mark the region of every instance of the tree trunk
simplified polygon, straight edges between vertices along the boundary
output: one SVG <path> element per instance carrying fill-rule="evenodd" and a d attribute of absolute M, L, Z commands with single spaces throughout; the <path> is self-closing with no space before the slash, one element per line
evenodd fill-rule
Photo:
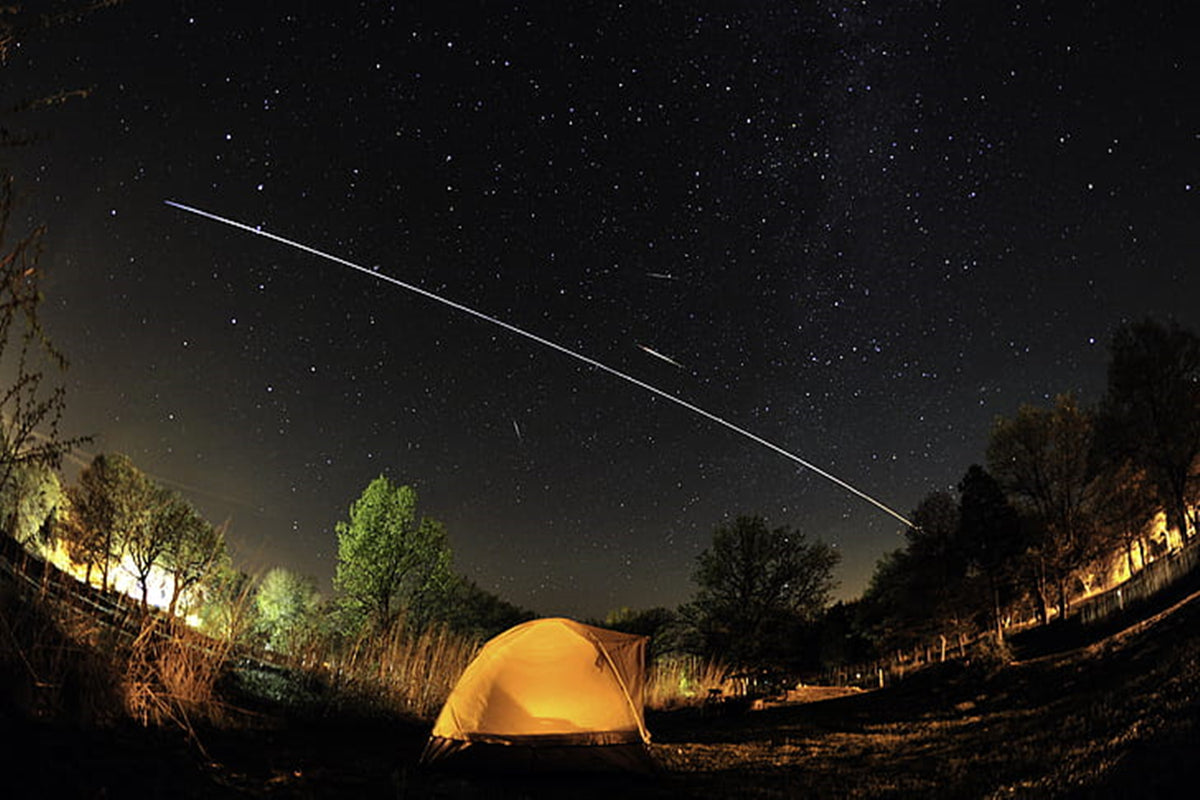
<path fill-rule="evenodd" d="M 946 655 L 947 639 L 944 633 L 940 634 L 939 635 L 941 647 L 940 650 L 940 662 L 944 663 L 946 660 Z"/>

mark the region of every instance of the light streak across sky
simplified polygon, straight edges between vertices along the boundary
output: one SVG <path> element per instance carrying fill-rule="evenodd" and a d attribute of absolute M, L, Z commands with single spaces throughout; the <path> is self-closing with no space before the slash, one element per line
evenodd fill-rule
<path fill-rule="evenodd" d="M 916 527 L 907 518 L 887 505 L 849 483 L 803 458 L 717 415 L 637 378 L 569 348 L 485 313 L 404 281 L 280 235 L 176 201 L 166 200 L 165 205 L 269 239 L 359 272 L 374 279 L 388 283 L 495 325 L 616 377 L 684 408 L 691 412 L 740 435 L 808 469 L 893 517 L 908 527 Z"/>

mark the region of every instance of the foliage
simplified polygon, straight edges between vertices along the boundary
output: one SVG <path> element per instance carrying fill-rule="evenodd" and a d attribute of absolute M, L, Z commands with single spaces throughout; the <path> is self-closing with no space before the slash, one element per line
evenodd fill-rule
<path fill-rule="evenodd" d="M 1023 405 L 1012 419 L 998 418 L 992 430 L 987 451 L 988 469 L 1033 524 L 1036 538 L 1030 545 L 1030 554 L 1046 582 L 1057 589 L 1059 612 L 1065 614 L 1067 583 L 1072 572 L 1098 554 L 1099 541 L 1093 522 L 1097 485 L 1097 473 L 1091 458 L 1094 430 L 1094 415 L 1081 408 L 1070 395 L 1060 395 L 1051 409 Z"/>
<path fill-rule="evenodd" d="M 1130 463 L 1133 469 L 1145 472 L 1170 523 L 1186 539 L 1189 535 L 1187 503 L 1200 480 L 1196 470 L 1200 452 L 1200 337 L 1176 324 L 1148 319 L 1120 326 L 1112 338 L 1107 377 L 1107 391 L 1100 410 L 1100 446 L 1110 460 Z"/>
<path fill-rule="evenodd" d="M 253 632 L 253 604 L 254 584 L 248 574 L 235 568 L 223 558 L 214 567 L 204 581 L 204 601 L 198 608 L 200 630 L 213 637 L 237 643 L 247 642 Z"/>
<path fill-rule="evenodd" d="M 395 486 L 382 474 L 372 481 L 350 508 L 349 520 L 337 523 L 338 559 L 334 584 L 351 613 L 381 629 L 405 612 L 410 624 L 421 625 L 437 616 L 451 582 L 451 552 L 443 525 L 435 520 L 417 516 L 417 492 L 411 486 Z"/>
<path fill-rule="evenodd" d="M 226 564 L 229 558 L 226 547 L 224 527 L 216 528 L 188 505 L 186 512 L 179 521 L 174 535 L 170 537 L 160 565 L 171 578 L 172 592 L 168 609 L 169 616 L 175 615 L 180 598 L 197 587 L 209 576 Z"/>
<path fill-rule="evenodd" d="M 985 608 L 998 637 L 1003 637 L 1003 610 L 1013 599 L 1020 561 L 1026 547 L 1020 518 L 1009 502 L 998 482 L 981 466 L 972 464 L 958 485 L 960 496 L 960 545 L 972 569 L 982 578 L 983 596 L 973 598 L 975 608 Z"/>
<path fill-rule="evenodd" d="M 314 578 L 303 576 L 281 567 L 277 567 L 268 571 L 260 583 L 255 596 L 255 628 L 264 637 L 267 648 L 279 652 L 290 653 L 295 646 L 311 636 L 315 630 L 321 599 Z"/>
<path fill-rule="evenodd" d="M 699 554 L 693 579 L 700 589 L 685 613 L 698 630 L 707 654 L 723 657 L 735 668 L 781 667 L 796 662 L 796 646 L 804 627 L 815 620 L 828 601 L 835 584 L 832 573 L 840 557 L 836 550 L 820 541 L 810 542 L 804 534 L 787 527 L 769 528 L 761 517 L 740 516 L 731 524 L 716 528 L 711 546 Z"/>
<path fill-rule="evenodd" d="M 694 648 L 689 639 L 687 626 L 685 621 L 678 612 L 664 607 L 636 610 L 629 607 L 622 607 L 607 614 L 601 625 L 609 629 L 649 637 L 648 657 L 653 661 L 670 655 L 679 655 L 691 652 Z"/>
<path fill-rule="evenodd" d="M 682 707 L 702 707 L 718 698 L 723 698 L 734 694 L 736 690 L 728 666 L 718 661 L 706 660 L 700 657 L 676 654 L 653 659 L 647 673 L 645 696 L 646 707 L 658 711 L 668 710 Z"/>
<path fill-rule="evenodd" d="M 81 438 L 65 439 L 60 436 L 59 425 L 65 406 L 65 388 L 61 385 L 47 388 L 46 366 L 62 372 L 68 363 L 45 335 L 38 314 L 42 296 L 38 288 L 41 272 L 39 264 L 44 226 L 13 239 L 10 232 L 11 216 L 14 209 L 14 192 L 12 177 L 0 171 L 0 372 L 11 382 L 0 388 L 0 486 L 7 491 L 17 468 L 40 466 L 57 470 L 65 453 L 85 440 Z"/>
<path fill-rule="evenodd" d="M 823 616 L 820 624 L 819 649 L 820 668 L 825 672 L 840 667 L 864 663 L 873 659 L 877 652 L 862 621 L 864 600 L 860 599 L 850 602 L 838 601 L 828 608 Z"/>
<path fill-rule="evenodd" d="M 455 575 L 450 581 L 445 600 L 435 614 L 437 620 L 443 622 L 458 633 L 488 639 L 520 623 L 534 618 L 534 614 L 502 599 L 496 595 L 483 589 L 470 579 Z"/>
<path fill-rule="evenodd" d="M 150 503 L 152 487 L 148 478 L 123 454 L 99 454 L 80 473 L 77 484 L 69 487 L 67 493 L 71 503 L 72 514 L 68 529 L 68 544 L 72 559 L 88 568 L 89 578 L 92 568 L 100 568 L 102 584 L 107 587 L 110 563 L 122 556 L 125 543 L 135 528 L 142 524 L 146 507 Z"/>
<path fill-rule="evenodd" d="M 56 471 L 44 465 L 36 464 L 24 464 L 16 466 L 11 472 L 9 480 L 0 490 L 0 517 L 4 520 L 7 533 L 25 546 L 49 544 L 57 517 L 66 504 L 65 494 Z"/>

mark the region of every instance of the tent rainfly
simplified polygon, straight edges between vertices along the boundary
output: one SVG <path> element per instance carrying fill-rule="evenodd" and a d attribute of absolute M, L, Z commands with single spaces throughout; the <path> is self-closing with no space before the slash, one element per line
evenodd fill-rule
<path fill-rule="evenodd" d="M 595 627 L 562 618 L 545 618 L 522 623 L 488 641 L 463 673 L 439 714 L 421 760 L 423 764 L 526 771 L 555 770 L 648 771 L 654 767 L 647 747 L 650 737 L 644 723 L 643 702 L 646 638 Z"/>

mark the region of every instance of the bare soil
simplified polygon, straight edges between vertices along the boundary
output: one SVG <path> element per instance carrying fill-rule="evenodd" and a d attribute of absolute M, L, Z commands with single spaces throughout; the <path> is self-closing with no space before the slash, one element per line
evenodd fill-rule
<path fill-rule="evenodd" d="M 0 794 L 6 797 L 181 798 L 613 798 L 970 797 L 1191 797 L 1200 783 L 1200 595 L 1194 595 L 1155 616 L 1088 646 L 1024 660 L 1001 669 L 951 663 L 923 670 L 894 687 L 865 693 L 815 688 L 796 693 L 785 703 L 751 711 L 687 710 L 648 715 L 658 772 L 643 776 L 542 776 L 467 775 L 423 770 L 416 765 L 429 727 L 420 721 L 273 719 L 234 730 L 198 731 L 193 740 L 178 733 L 129 728 L 97 731 L 68 730 L 24 721 L 0 708 L 0 731 L 3 735 Z"/>

